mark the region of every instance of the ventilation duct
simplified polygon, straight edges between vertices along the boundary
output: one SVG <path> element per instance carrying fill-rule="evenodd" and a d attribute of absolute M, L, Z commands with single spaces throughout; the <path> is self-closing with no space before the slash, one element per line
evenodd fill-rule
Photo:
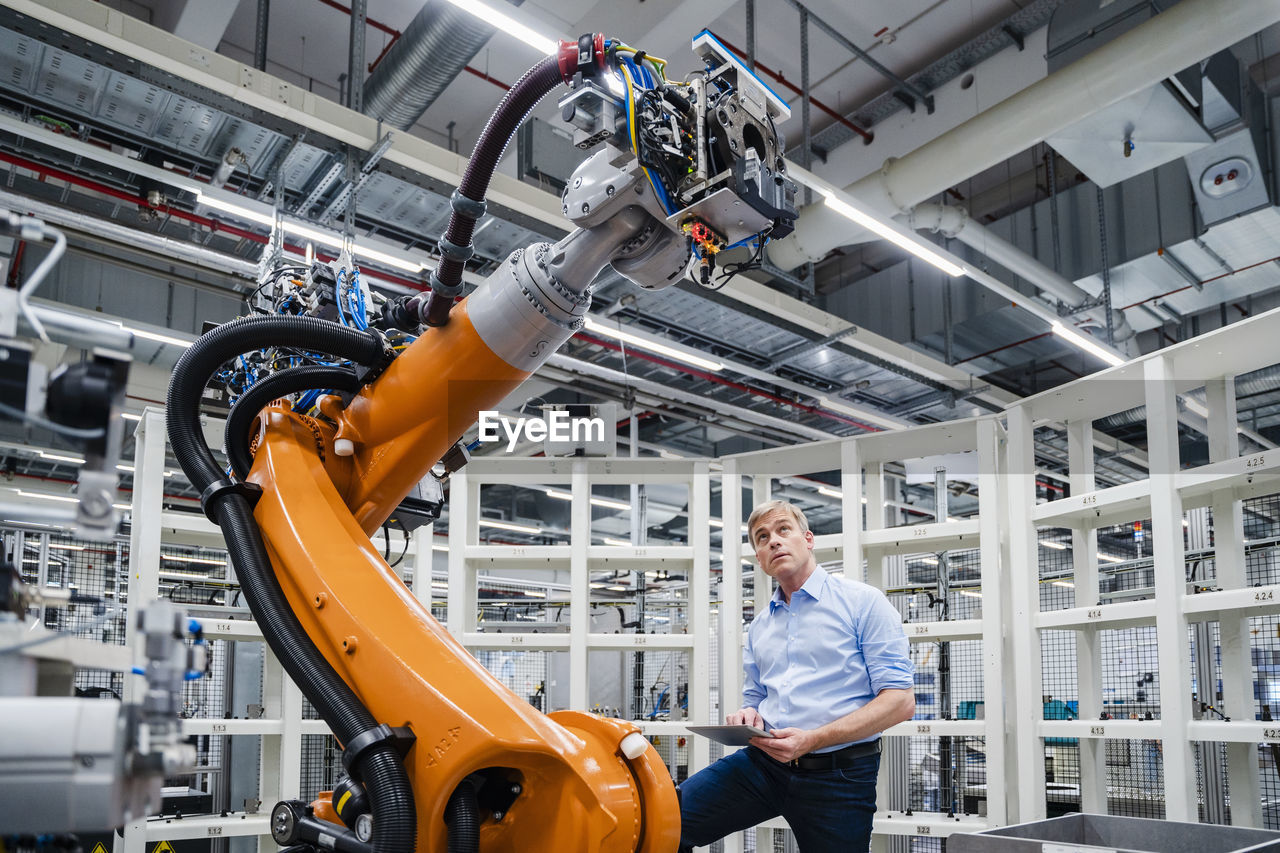
<path fill-rule="evenodd" d="M 1234 383 L 1236 399 L 1277 391 L 1280 387 L 1280 365 L 1273 365 L 1250 373 L 1237 376 Z M 1095 421 L 1095 427 L 1105 430 L 1129 426 L 1146 421 L 1146 406 L 1140 406 Z"/>
<path fill-rule="evenodd" d="M 1046 141 L 1099 186 L 1108 187 L 1199 150 L 1213 141 L 1201 121 L 1202 83 L 1198 64 L 1087 116 L 1048 137 Z M 1049 23 L 1047 37 L 1047 61 L 1050 74 L 1082 58 L 1155 16 L 1156 12 L 1149 0 L 1103 3 L 1098 0 L 1072 0 L 1055 11 Z"/>
<path fill-rule="evenodd" d="M 495 30 L 475 16 L 441 0 L 428 0 L 366 81 L 363 92 L 363 112 L 401 130 L 411 128 L 494 34 Z"/>

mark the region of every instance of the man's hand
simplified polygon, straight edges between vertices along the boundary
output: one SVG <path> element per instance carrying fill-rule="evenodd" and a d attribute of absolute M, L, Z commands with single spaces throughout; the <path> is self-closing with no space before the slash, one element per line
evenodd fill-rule
<path fill-rule="evenodd" d="M 784 763 L 810 752 L 816 744 L 815 734 L 810 731 L 796 728 L 772 729 L 773 738 L 754 737 L 750 740 L 750 744 L 760 749 L 776 760 Z"/>
<path fill-rule="evenodd" d="M 738 711 L 728 714 L 726 718 L 726 724 L 731 725 L 748 725 L 763 729 L 766 725 L 764 720 L 755 708 L 745 707 Z"/>

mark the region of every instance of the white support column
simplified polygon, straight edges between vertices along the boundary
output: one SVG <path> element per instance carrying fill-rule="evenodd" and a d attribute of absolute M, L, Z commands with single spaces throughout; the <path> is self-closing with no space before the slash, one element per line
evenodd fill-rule
<path fill-rule="evenodd" d="M 754 583 L 753 590 L 754 612 L 758 614 L 763 607 L 767 607 L 772 593 L 772 580 L 763 570 L 757 562 L 754 568 Z M 771 478 L 767 475 L 756 474 L 753 478 L 753 507 L 770 500 L 772 496 Z M 748 544 L 754 555 L 754 546 Z"/>
<path fill-rule="evenodd" d="M 125 646 L 133 651 L 135 661 L 144 659 L 143 641 L 136 625 L 136 617 L 146 605 L 158 597 L 158 576 L 161 548 L 161 529 L 158 521 L 162 513 L 166 433 L 163 409 L 146 407 L 135 431 L 134 484 L 131 506 L 131 523 L 128 571 L 128 610 L 125 633 Z M 122 834 L 116 836 L 113 846 L 114 853 L 146 853 L 146 820 L 135 819 L 124 826 Z M 126 703 L 141 702 L 142 680 L 125 673 L 123 698 Z M 19 561 L 22 552 L 19 544 Z"/>
<path fill-rule="evenodd" d="M 689 489 L 688 519 L 689 543 L 693 550 L 693 565 L 689 585 L 689 618 L 693 639 L 689 663 L 689 698 L 688 719 L 702 723 L 708 719 L 710 712 L 710 536 L 710 476 L 709 463 L 701 461 L 694 464 Z M 695 736 L 690 742 L 692 767 L 704 767 L 710 762 L 710 739 Z M 722 566 L 735 557 L 722 547 Z"/>
<path fill-rule="evenodd" d="M 757 560 L 753 575 L 753 612 L 758 615 L 763 608 L 767 608 L 772 594 L 772 579 L 763 571 Z M 771 499 L 772 495 L 772 485 L 771 476 L 764 474 L 758 474 L 753 477 L 753 507 Z M 772 850 L 772 833 L 769 829 L 758 828 L 754 830 L 756 850 Z M 749 545 L 754 555 L 754 547 L 748 538 Z M 727 849 L 725 853 L 737 853 Z"/>
<path fill-rule="evenodd" d="M 1254 714 L 1253 673 L 1247 612 L 1223 613 L 1220 622 L 1220 648 L 1224 713 L 1233 720 L 1252 720 Z M 1214 542 L 1217 585 L 1223 589 L 1238 589 L 1247 586 L 1246 560 L 1244 555 L 1243 512 L 1241 503 L 1228 491 L 1215 494 L 1211 505 L 1214 525 Z M 1230 819 L 1233 825 L 1263 828 L 1258 768 L 1259 761 L 1257 744 L 1227 743 L 1228 788 L 1231 793 Z M 1238 418 L 1233 376 L 1207 382 L 1205 386 L 1209 433 L 1209 463 L 1221 462 L 1239 456 Z M 1206 695 L 1213 701 L 1212 684 Z"/>
<path fill-rule="evenodd" d="M 722 547 L 723 555 L 719 611 L 720 642 L 719 651 L 719 688 L 720 706 L 718 719 L 712 722 L 723 722 L 725 716 L 741 706 L 742 682 L 742 629 L 743 625 L 742 578 L 743 538 L 740 531 L 742 481 L 737 460 L 729 459 L 724 464 L 721 489 Z"/>
<path fill-rule="evenodd" d="M 476 582 L 465 558 L 466 547 L 476 541 L 479 484 L 473 484 L 464 469 L 451 474 L 448 544 L 448 578 L 446 623 L 449 631 L 457 638 L 475 630 L 476 608 Z"/>
<path fill-rule="evenodd" d="M 259 771 L 259 796 L 265 808 L 270 809 L 273 804 L 281 800 L 286 781 L 283 777 L 284 736 L 283 732 L 279 735 L 263 735 L 260 740 L 261 744 Z M 284 709 L 284 685 L 288 680 L 278 660 L 268 648 L 264 648 L 262 679 L 262 701 L 264 718 L 281 720 Z M 259 838 L 258 853 L 273 853 L 278 847 L 272 840 Z"/>
<path fill-rule="evenodd" d="M 1004 479 L 1001 461 L 1001 442 L 1003 430 L 995 417 L 981 419 L 977 425 L 980 560 L 981 564 L 983 643 L 983 694 L 984 698 L 987 805 L 987 819 L 993 827 L 1008 824 L 1006 798 L 997 793 L 1006 790 L 1005 777 L 1006 758 L 1005 719 L 1002 699 L 1005 683 L 1005 663 L 1003 649 L 1004 618 L 1001 606 L 1001 591 L 1006 587 L 1006 574 L 1001 552 L 1001 532 L 1004 504 L 1000 498 Z"/>
<path fill-rule="evenodd" d="M 842 555 L 845 577 L 854 580 L 866 579 L 869 584 L 883 590 L 885 586 L 883 574 L 875 578 L 868 572 L 864 572 L 862 547 L 863 509 L 862 466 L 857 439 L 847 439 L 840 446 L 841 470 L 842 516 Z"/>
<path fill-rule="evenodd" d="M 1158 646 L 1166 819 L 1195 822 L 1197 818 L 1194 763 L 1185 725 L 1191 720 L 1190 658 L 1187 622 L 1181 611 L 1185 590 L 1185 556 L 1182 527 L 1182 500 L 1174 485 L 1180 464 L 1178 437 L 1178 412 L 1174 381 L 1165 358 L 1157 355 L 1143 362 L 1147 422 L 1156 612 L 1156 629 Z"/>
<path fill-rule="evenodd" d="M 413 586 L 412 591 L 416 599 L 429 611 L 431 607 L 432 587 L 432 571 L 433 555 L 432 542 L 434 534 L 434 524 L 428 524 L 417 528 L 411 533 L 412 550 Z"/>
<path fill-rule="evenodd" d="M 1077 655 L 1078 706 L 1081 719 L 1098 719 L 1102 710 L 1102 668 L 1100 635 L 1095 626 L 1087 625 L 1076 632 Z M 1105 741 L 1099 738 L 1081 738 L 1080 743 L 1080 786 L 1082 810 L 1087 813 L 1107 813 Z M 1072 528 L 1075 606 L 1092 606 L 1100 601 L 1096 529 Z M 1069 479 L 1072 496 L 1096 490 L 1095 463 L 1091 420 L 1072 421 L 1067 424 Z"/>
<path fill-rule="evenodd" d="M 1034 426 L 1028 411 L 1021 405 L 1008 409 L 1008 482 L 1010 561 L 1009 579 L 1011 610 L 1009 621 L 1013 703 L 1004 709 L 1012 728 L 1014 756 L 1012 776 L 1018 783 L 1008 788 L 1010 798 L 1008 819 L 1014 823 L 1044 819 L 1046 815 L 1044 749 L 1037 727 L 1043 716 L 1041 658 L 1041 645 L 1037 622 L 1039 610 L 1038 547 L 1032 513 L 1035 503 Z"/>
<path fill-rule="evenodd" d="M 588 637 L 590 617 L 588 550 L 590 543 L 591 518 L 590 485 L 586 458 L 576 458 L 573 464 L 571 479 L 570 567 L 570 693 L 569 704 L 571 709 L 585 711 L 588 707 Z"/>
<path fill-rule="evenodd" d="M 159 569 L 161 550 L 161 528 L 159 522 L 163 508 L 164 468 L 167 437 L 163 410 L 147 406 L 135 432 L 134 489 L 132 494 L 129 563 L 129 617 L 126 621 L 126 646 L 134 651 L 135 659 L 144 659 L 144 652 L 136 622 L 136 614 L 158 597 Z M 126 676 L 123 697 L 126 702 L 140 702 L 139 692 L 144 686 L 143 681 Z"/>

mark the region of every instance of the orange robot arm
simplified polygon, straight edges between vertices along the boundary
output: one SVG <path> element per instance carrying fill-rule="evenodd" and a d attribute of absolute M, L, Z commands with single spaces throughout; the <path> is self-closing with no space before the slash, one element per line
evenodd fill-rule
<path fill-rule="evenodd" d="M 486 129 L 458 191 L 431 297 L 392 305 L 390 324 L 427 329 L 397 356 L 380 333 L 300 316 L 251 317 L 226 324 L 201 337 L 176 366 L 167 406 L 170 440 L 209 517 L 221 526 L 245 596 L 270 646 L 342 743 L 348 778 L 325 804 L 279 803 L 271 814 L 272 833 L 280 844 L 362 853 L 422 851 L 586 851 L 604 853 L 673 853 L 679 841 L 679 804 L 666 768 L 634 724 L 578 712 L 540 713 L 490 675 L 405 587 L 368 538 L 475 420 L 478 411 L 493 408 L 580 328 L 589 305 L 591 282 L 606 263 L 644 287 L 667 287 L 690 267 L 690 247 L 646 169 L 617 167 L 616 149 L 584 161 L 565 196 L 565 211 L 578 227 L 556 244 L 538 244 L 512 254 L 471 297 L 454 306 L 461 270 L 496 155 L 525 114 L 550 85 L 606 65 L 606 41 L 597 34 L 565 45 L 518 82 Z M 197 415 L 204 386 L 223 364 L 246 352 L 272 347 L 305 348 L 357 366 L 292 367 L 267 379 L 236 403 L 227 432 L 234 479 L 220 469 L 204 442 Z M 760 162 L 777 151 L 753 151 L 756 172 L 737 170 L 720 182 L 754 194 L 754 207 L 778 201 L 795 217 L 786 194 L 762 200 Z M 315 387 L 346 389 L 350 402 L 324 397 L 319 418 L 298 413 L 278 397 Z M 706 121 L 695 91 L 668 95 L 689 120 Z M 711 223 L 705 240 L 730 240 L 723 223 Z M 729 210 L 740 229 L 750 214 Z M 249 457 L 250 419 L 255 453 Z"/>

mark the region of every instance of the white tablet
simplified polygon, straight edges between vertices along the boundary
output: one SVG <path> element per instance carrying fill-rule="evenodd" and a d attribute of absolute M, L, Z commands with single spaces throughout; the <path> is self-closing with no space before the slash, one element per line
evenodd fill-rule
<path fill-rule="evenodd" d="M 774 737 L 769 732 L 753 726 L 745 725 L 708 725 L 706 726 L 688 726 L 689 731 L 706 737 L 728 746 L 747 746 L 752 737 Z"/>

